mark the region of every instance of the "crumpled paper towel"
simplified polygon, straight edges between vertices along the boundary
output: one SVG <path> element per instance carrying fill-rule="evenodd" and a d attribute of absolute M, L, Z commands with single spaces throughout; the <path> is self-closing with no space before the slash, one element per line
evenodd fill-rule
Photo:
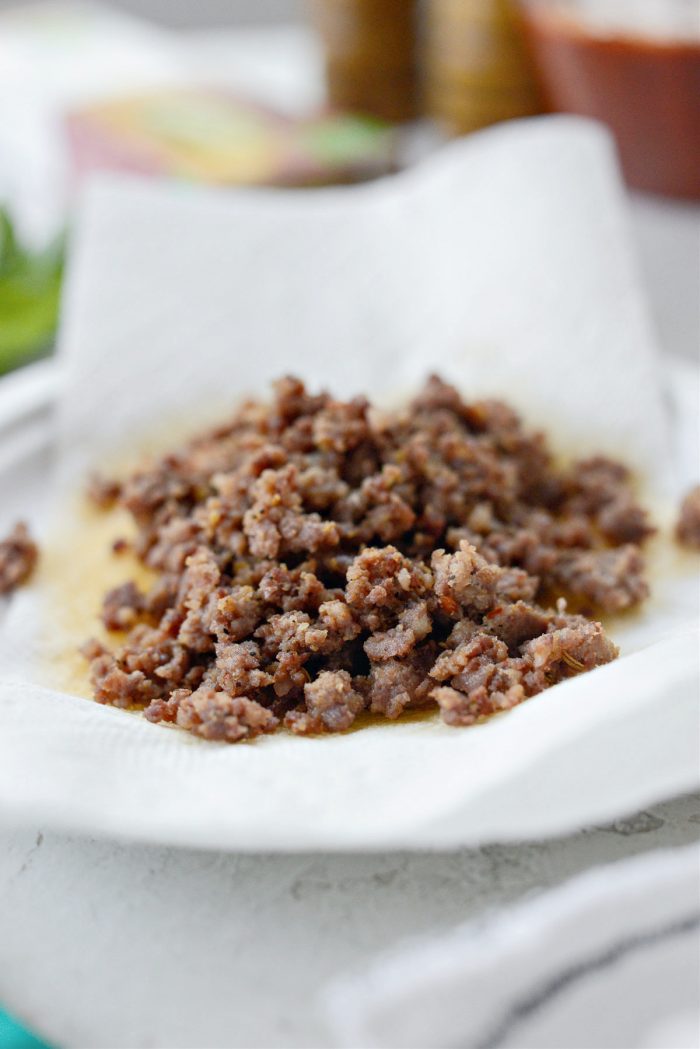
<path fill-rule="evenodd" d="M 657 852 L 589 872 L 558 888 L 499 913 L 466 924 L 447 933 L 400 946 L 371 965 L 367 971 L 338 981 L 325 992 L 323 1004 L 335 1036 L 333 1044 L 350 1047 L 417 1049 L 438 1046 L 467 1046 L 471 1049 L 635 1049 L 661 1047 L 696 1049 L 700 1038 L 700 954 L 697 943 L 700 926 L 700 849 L 695 845 L 676 852 Z"/>
<path fill-rule="evenodd" d="M 62 343 L 70 381 L 62 415 L 62 434 L 73 460 L 82 465 L 162 416 L 191 412 L 206 397 L 220 407 L 242 393 L 264 391 L 269 380 L 290 369 L 343 395 L 364 392 L 395 400 L 436 368 L 474 395 L 503 394 L 580 453 L 595 450 L 621 455 L 647 475 L 660 476 L 668 469 L 668 444 L 653 342 L 629 244 L 626 212 L 611 141 L 601 127 L 573 117 L 521 122 L 462 141 L 401 176 L 350 189 L 328 189 L 306 194 L 250 189 L 232 193 L 113 177 L 96 183 L 83 208 L 74 255 Z"/>
<path fill-rule="evenodd" d="M 571 451 L 610 451 L 630 460 L 657 490 L 673 470 L 658 365 L 628 243 L 622 194 L 609 138 L 599 127 L 573 118 L 553 118 L 510 125 L 453 145 L 422 167 L 372 186 L 297 194 L 253 190 L 227 192 L 119 178 L 96 183 L 85 202 L 72 261 L 61 342 L 65 381 L 59 406 L 58 502 L 74 492 L 90 466 L 115 457 L 161 420 L 178 416 L 180 428 L 216 418 L 217 411 L 290 369 L 342 396 L 365 391 L 394 401 L 435 368 L 473 395 L 497 393 L 513 401 Z M 67 548 L 65 607 L 48 614 L 43 578 L 16 598 L 0 644 L 0 812 L 77 829 L 154 841 L 248 850 L 448 846 L 561 832 L 690 788 L 698 782 L 697 638 L 687 626 L 697 604 L 686 577 L 662 579 L 646 612 L 626 623 L 623 659 L 565 684 L 484 725 L 457 732 L 434 720 L 380 725 L 325 739 L 300 739 L 281 733 L 245 746 L 214 745 L 53 689 L 46 669 L 80 578 L 81 550 Z"/>

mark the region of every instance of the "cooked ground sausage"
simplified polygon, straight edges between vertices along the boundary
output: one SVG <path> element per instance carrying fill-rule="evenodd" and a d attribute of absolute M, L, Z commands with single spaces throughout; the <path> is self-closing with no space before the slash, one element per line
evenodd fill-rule
<path fill-rule="evenodd" d="M 247 402 L 223 425 L 117 483 L 92 480 L 92 497 L 105 505 L 113 500 L 131 512 L 138 531 L 132 549 L 159 577 L 146 594 L 129 581 L 106 595 L 102 617 L 107 627 L 124 633 L 112 652 L 94 641 L 84 647 L 98 701 L 144 709 L 148 720 L 173 722 L 204 738 L 234 742 L 285 727 L 300 734 L 346 730 L 364 709 L 394 719 L 408 708 L 436 704 L 448 725 L 464 725 L 514 705 L 557 682 L 614 659 L 618 651 L 597 621 L 566 611 L 567 602 L 579 612 L 617 612 L 638 604 L 648 594 L 639 544 L 652 532 L 644 511 L 633 500 L 625 467 L 602 458 L 588 459 L 563 470 L 556 466 L 543 433 L 529 433 L 508 405 L 490 401 L 466 404 L 455 389 L 434 376 L 406 410 L 380 415 L 361 397 L 346 403 L 309 393 L 296 378 L 279 380 L 271 404 Z"/>
<path fill-rule="evenodd" d="M 29 578 L 38 560 L 38 547 L 31 537 L 25 522 L 19 522 L 5 539 L 0 542 L 0 594 L 10 593 Z"/>
<path fill-rule="evenodd" d="M 688 492 L 681 505 L 680 513 L 676 528 L 676 537 L 680 543 L 694 549 L 700 549 L 700 485 L 696 485 Z"/>

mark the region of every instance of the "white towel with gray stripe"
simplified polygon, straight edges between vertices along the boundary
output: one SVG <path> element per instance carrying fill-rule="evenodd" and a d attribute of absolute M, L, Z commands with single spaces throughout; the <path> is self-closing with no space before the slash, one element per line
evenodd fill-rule
<path fill-rule="evenodd" d="M 497 915 L 469 923 L 439 937 L 403 945 L 364 972 L 332 985 L 323 1002 L 338 1045 L 363 1049 L 459 1047 L 463 1049 L 638 1049 L 696 1049 L 700 1041 L 700 849 L 696 847 L 660 852 L 597 869 Z"/>

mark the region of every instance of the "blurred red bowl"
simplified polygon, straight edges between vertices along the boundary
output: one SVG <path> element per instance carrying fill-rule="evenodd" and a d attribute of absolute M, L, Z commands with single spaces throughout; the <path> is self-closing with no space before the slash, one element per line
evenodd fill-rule
<path fill-rule="evenodd" d="M 548 108 L 588 116 L 606 122 L 615 134 L 626 179 L 634 188 L 675 197 L 700 199 L 700 8 L 695 0 L 522 0 L 524 21 Z"/>

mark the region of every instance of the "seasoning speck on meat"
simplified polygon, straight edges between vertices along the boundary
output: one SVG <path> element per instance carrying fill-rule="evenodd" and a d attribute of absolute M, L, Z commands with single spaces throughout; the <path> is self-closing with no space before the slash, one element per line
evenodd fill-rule
<path fill-rule="evenodd" d="M 5 539 L 0 541 L 0 594 L 8 594 L 28 580 L 33 571 L 38 559 L 38 547 L 31 537 L 25 522 L 19 522 Z"/>
<path fill-rule="evenodd" d="M 696 485 L 687 493 L 681 505 L 679 518 L 676 527 L 676 538 L 681 544 L 693 549 L 700 550 L 700 485 Z"/>
<path fill-rule="evenodd" d="M 509 406 L 492 400 L 466 404 L 455 389 L 433 376 L 407 409 L 378 416 L 361 397 L 346 403 L 309 392 L 293 377 L 275 383 L 272 403 L 245 402 L 228 422 L 119 482 L 91 479 L 91 500 L 107 509 L 113 503 L 131 512 L 137 533 L 127 546 L 157 577 L 148 592 L 128 580 L 105 595 L 101 620 L 116 637 L 112 649 L 94 640 L 84 646 L 96 700 L 143 711 L 148 721 L 174 723 L 204 739 L 238 743 L 284 727 L 298 735 L 346 731 L 363 711 L 393 720 L 414 707 L 437 707 L 447 725 L 468 725 L 516 705 L 558 682 L 613 660 L 618 652 L 599 622 L 579 613 L 620 612 L 639 604 L 648 594 L 640 546 L 653 530 L 633 496 L 625 467 L 600 457 L 557 468 L 543 433 L 529 433 Z M 21 527 L 0 549 L 0 580 L 18 581 L 32 566 L 35 549 Z M 697 535 L 697 493 L 684 516 L 683 536 Z"/>

